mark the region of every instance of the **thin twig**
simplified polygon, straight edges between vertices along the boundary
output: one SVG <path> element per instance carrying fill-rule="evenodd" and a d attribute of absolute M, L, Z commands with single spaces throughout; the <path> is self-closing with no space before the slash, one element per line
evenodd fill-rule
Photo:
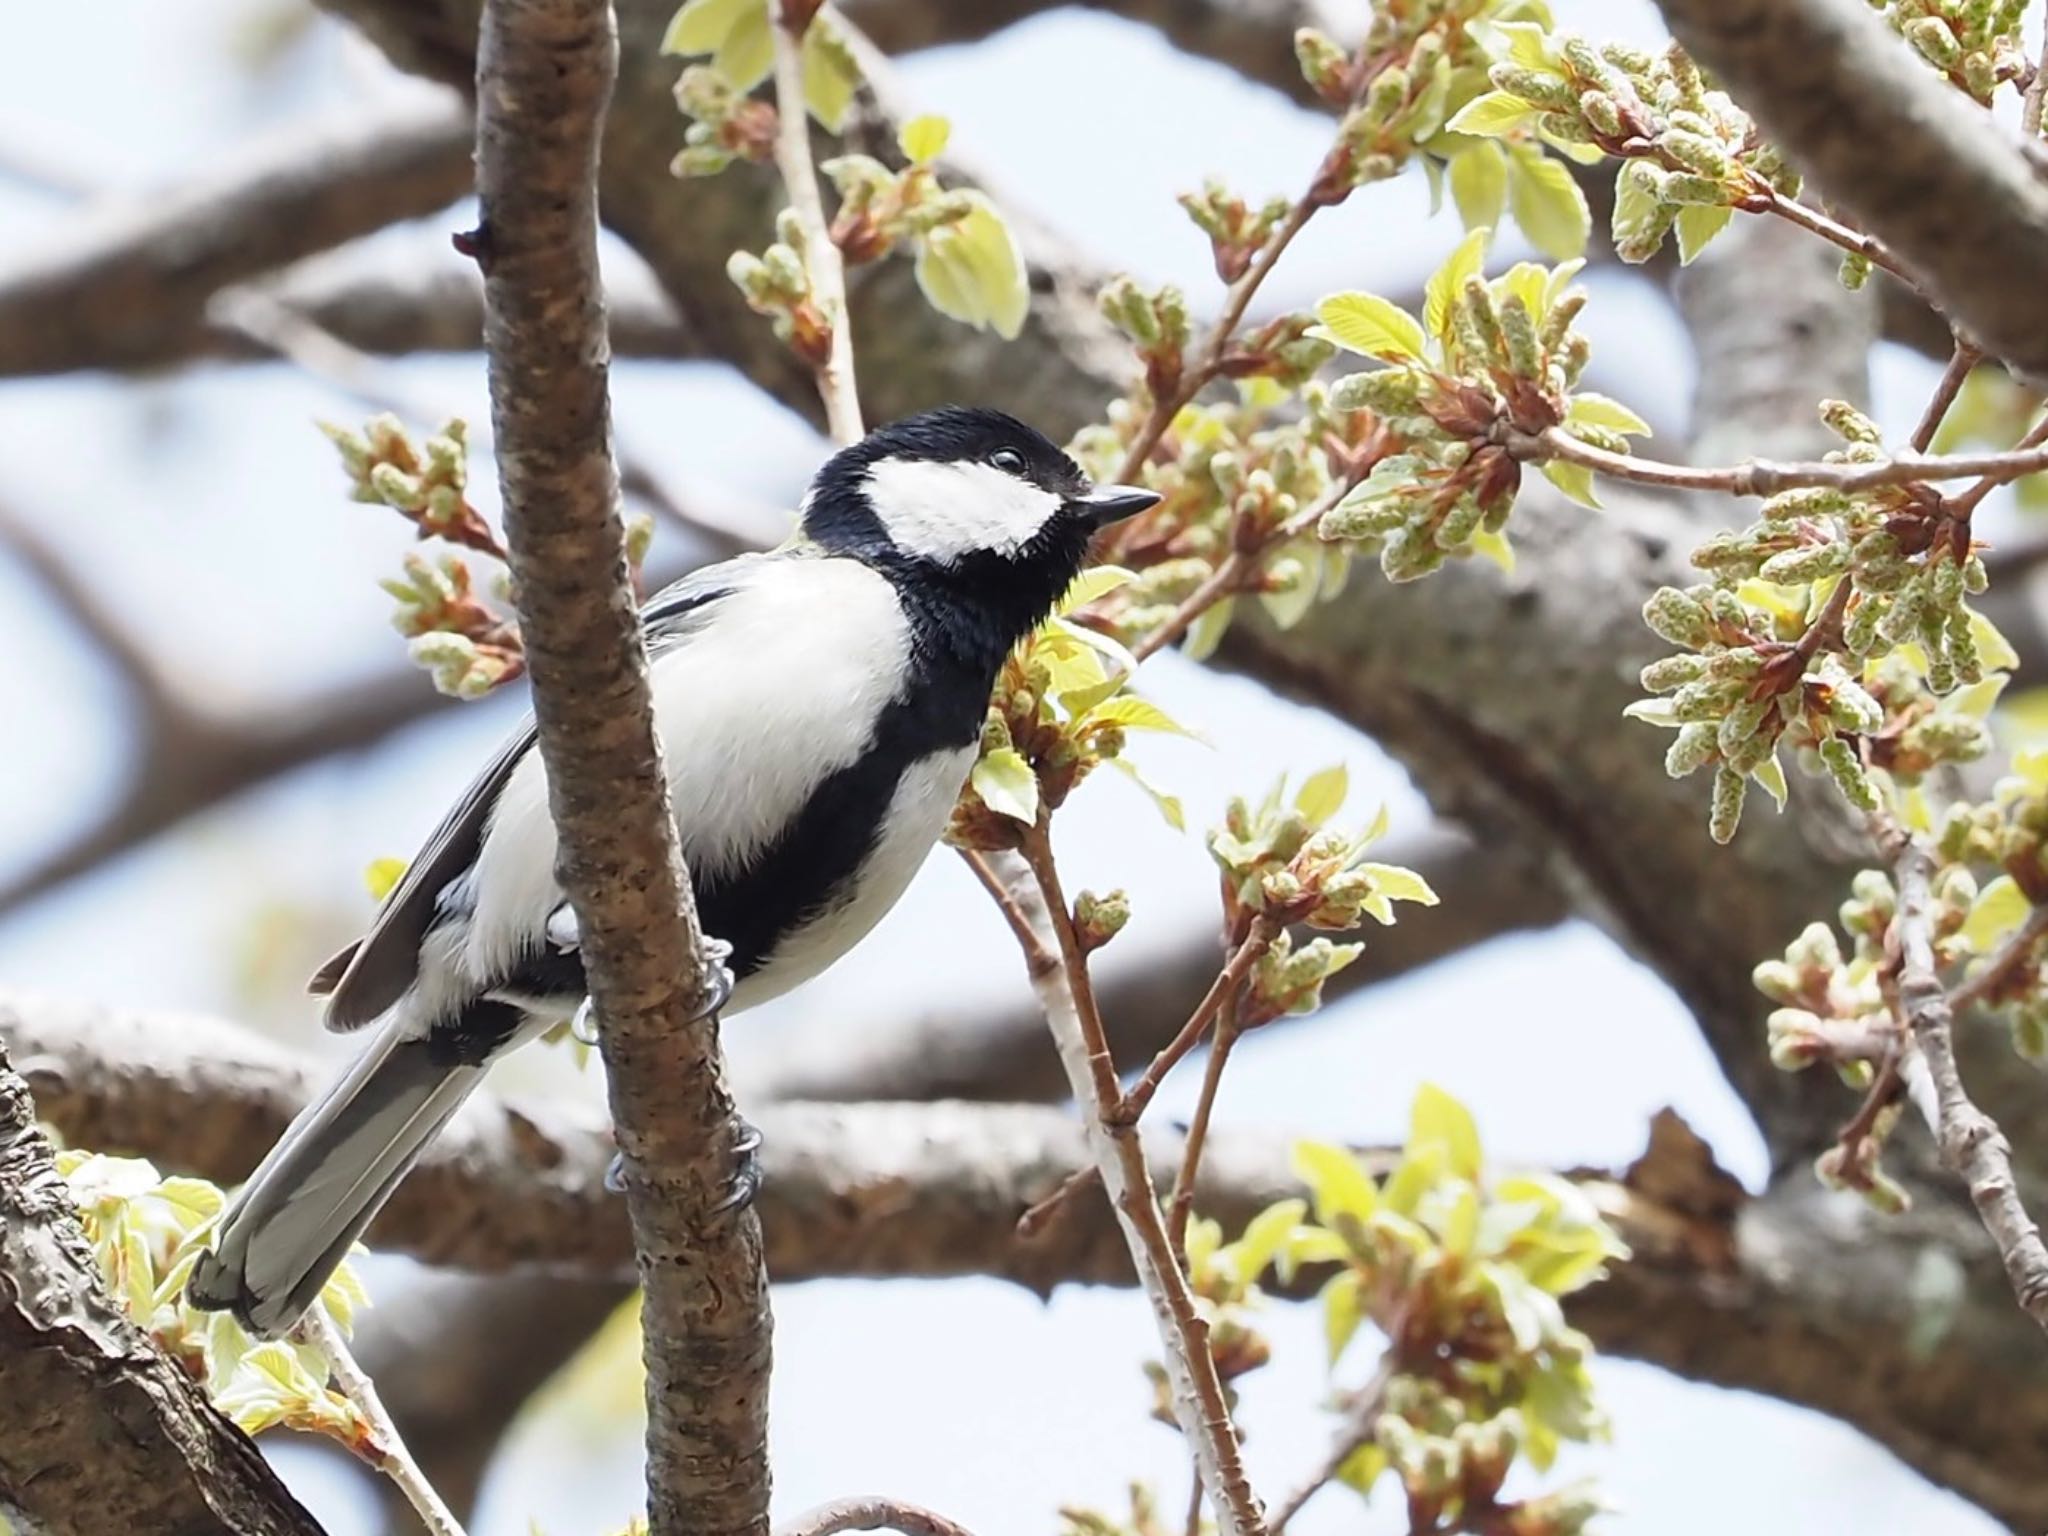
<path fill-rule="evenodd" d="M 1701 468 L 1660 462 L 1603 450 L 1576 438 L 1559 426 L 1531 436 L 1517 436 L 1507 444 L 1511 453 L 1526 460 L 1562 459 L 1620 479 L 1679 489 L 1762 497 L 1805 486 L 1854 491 L 1976 476 L 1983 477 L 1987 487 L 2048 469 L 2048 449 L 2028 441 L 2014 451 L 1942 456 L 1907 453 L 1877 463 L 1778 462 L 1759 460 L 1733 466 Z"/>
<path fill-rule="evenodd" d="M 1923 454 L 1931 446 L 1940 426 L 1959 394 L 1970 373 L 1982 358 L 1982 353 L 1970 343 L 1958 340 L 1952 355 L 1923 414 L 1910 439 L 1912 449 Z"/>
<path fill-rule="evenodd" d="M 1269 949 L 1279 933 L 1278 925 L 1262 914 L 1254 919 L 1250 933 L 1230 956 L 1226 964 L 1174 1039 L 1158 1052 L 1139 1079 L 1123 1097 L 1121 1116 L 1133 1124 L 1141 1117 L 1170 1071 L 1197 1045 L 1227 998 L 1234 995 L 1261 956 Z"/>
<path fill-rule="evenodd" d="M 1893 868 L 1898 901 L 1893 922 L 1900 949 L 1899 1008 L 1928 1072 L 1936 1111 L 1935 1135 L 1943 1163 L 1964 1181 L 1984 1225 L 1993 1240 L 2021 1308 L 2048 1330 L 2048 1249 L 2020 1198 L 2012 1169 L 2010 1146 L 1997 1124 L 1973 1103 L 1962 1081 L 1952 1039 L 1954 1008 L 1941 982 L 1932 943 L 1931 884 L 1937 858 L 1929 845 L 1882 811 L 1870 819 L 1880 851 Z"/>
<path fill-rule="evenodd" d="M 1284 220 L 1273 230 L 1248 269 L 1227 287 L 1224 307 L 1204 343 L 1197 360 L 1184 367 L 1175 388 L 1165 397 L 1155 400 L 1127 452 L 1115 478 L 1123 482 L 1134 482 L 1178 414 L 1220 372 L 1230 345 L 1250 303 L 1283 254 L 1322 203 L 1306 193 L 1290 209 Z"/>
<path fill-rule="evenodd" d="M 2011 934 L 1986 964 L 1971 974 L 1949 994 L 1950 1008 L 1958 1015 L 1977 1005 L 1997 991 L 2010 976 L 2031 958 L 2043 939 L 2048 937 L 2048 906 L 2035 906 L 2017 931 Z"/>
<path fill-rule="evenodd" d="M 961 849 L 961 854 L 967 865 L 994 900 L 1025 953 L 1029 973 L 1035 978 L 1056 969 L 1060 959 L 1045 942 L 1031 916 L 1008 885 L 992 867 L 986 854 L 973 849 Z"/>
<path fill-rule="evenodd" d="M 833 1501 L 809 1510 L 776 1529 L 775 1536 L 830 1536 L 847 1531 L 895 1530 L 906 1536 L 971 1536 L 964 1526 L 921 1506 L 882 1497 L 859 1497 Z"/>
<path fill-rule="evenodd" d="M 1967 519 L 1978 505 L 1997 487 L 2032 471 L 2023 470 L 2018 475 L 1986 472 L 1980 481 L 1961 494 L 1950 499 L 1948 505 L 1951 515 L 1960 519 Z M 2048 414 L 2044 416 L 2015 446 L 2015 454 L 2037 449 L 2048 443 Z"/>
<path fill-rule="evenodd" d="M 1806 204 L 1773 191 L 1762 205 L 1762 209 L 1821 237 L 1846 252 L 1860 257 L 1891 275 L 1933 307 L 1933 302 L 1916 277 L 1884 243 L 1862 231 L 1853 228 Z"/>
<path fill-rule="evenodd" d="M 803 84 L 801 40 L 815 6 L 800 7 L 800 19 L 793 18 L 791 0 L 774 0 L 772 35 L 778 122 L 774 159 L 804 233 L 805 261 L 814 299 L 830 331 L 829 356 L 814 368 L 832 439 L 842 446 L 856 442 L 864 433 L 855 377 L 850 322 L 840 250 L 830 238 L 810 148 L 810 125 Z"/>
<path fill-rule="evenodd" d="M 1267 553 L 1310 531 L 1356 482 L 1353 478 L 1341 476 L 1318 497 L 1272 531 L 1251 550 L 1233 549 L 1167 618 L 1132 644 L 1129 651 L 1134 660 L 1141 662 L 1181 638 L 1207 610 L 1245 585 Z"/>
<path fill-rule="evenodd" d="M 1390 1385 L 1399 1371 L 1398 1347 L 1403 1325 L 1397 1322 L 1389 1337 L 1389 1343 L 1371 1377 L 1346 1409 L 1346 1421 L 1317 1470 L 1274 1508 L 1269 1517 L 1269 1536 L 1280 1536 L 1287 1525 L 1320 1490 L 1336 1479 L 1346 1462 L 1374 1436 L 1374 1429 Z"/>
<path fill-rule="evenodd" d="M 1178 1261 L 1186 1265 L 1186 1231 L 1192 1212 L 1195 1184 L 1224 1070 L 1241 1032 L 1238 1017 L 1241 981 L 1227 989 L 1214 1029 L 1212 1044 L 1201 1087 L 1184 1144 L 1182 1159 L 1168 1203 L 1167 1218 L 1168 1238 Z"/>
<path fill-rule="evenodd" d="M 1174 1412 L 1192 1451 L 1217 1520 L 1219 1536 L 1265 1536 L 1260 1507 L 1244 1473 L 1238 1437 L 1208 1341 L 1208 1329 L 1169 1242 L 1137 1129 L 1115 1123 L 1121 1091 L 1088 978 L 1086 962 L 1062 889 L 1043 820 L 1026 835 L 1018 879 L 1036 885 L 1061 958 L 1060 967 L 1032 978 L 1083 1116 L 1089 1146 L 1139 1278 L 1150 1300 L 1159 1331 Z"/>
<path fill-rule="evenodd" d="M 368 1443 L 349 1447 L 362 1459 L 390 1480 L 401 1492 L 431 1536 L 464 1536 L 463 1527 L 410 1453 L 366 1372 L 358 1365 L 341 1334 L 322 1305 L 314 1305 L 294 1331 L 326 1356 L 335 1387 L 355 1406 L 371 1429 Z"/>
<path fill-rule="evenodd" d="M 1021 1238 L 1031 1238 L 1041 1231 L 1067 1202 L 1100 1182 L 1100 1169 L 1093 1163 L 1070 1172 L 1049 1194 L 1030 1204 L 1016 1222 L 1016 1233 Z"/>
<path fill-rule="evenodd" d="M 2031 142 L 2041 135 L 2044 110 L 2044 98 L 2048 98 L 2048 35 L 2044 35 L 2042 50 L 2034 66 L 2034 73 L 2023 95 L 2020 128 L 2023 142 Z"/>

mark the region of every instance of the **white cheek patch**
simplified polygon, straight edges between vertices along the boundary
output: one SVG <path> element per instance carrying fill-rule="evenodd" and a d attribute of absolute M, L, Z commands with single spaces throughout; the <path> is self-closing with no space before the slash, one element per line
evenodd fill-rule
<path fill-rule="evenodd" d="M 888 458 L 871 466 L 867 494 L 891 542 L 903 552 L 948 564 L 979 550 L 1011 555 L 1035 538 L 1062 506 L 1061 497 L 989 465 Z"/>

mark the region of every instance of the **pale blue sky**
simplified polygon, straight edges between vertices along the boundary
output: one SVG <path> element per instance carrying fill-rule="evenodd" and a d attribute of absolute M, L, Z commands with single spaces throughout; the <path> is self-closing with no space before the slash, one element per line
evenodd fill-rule
<path fill-rule="evenodd" d="M 91 378 L 0 386 L 0 444 L 10 503 L 92 564 L 200 690 L 288 705 L 296 689 L 385 667 L 396 646 L 374 578 L 394 568 L 407 531 L 388 515 L 348 504 L 312 417 L 356 415 L 352 402 L 288 370 L 264 367 L 116 383 Z M 1171 1434 L 1145 1419 L 1149 1320 L 1132 1295 L 1067 1287 L 1048 1304 L 995 1282 L 811 1284 L 779 1291 L 775 1420 L 779 1509 L 883 1490 L 943 1508 L 986 1536 L 1049 1532 L 1064 1501 L 1120 1507 L 1124 1482 L 1149 1477 L 1178 1509 L 1186 1459 Z M 1762 1175 L 1761 1147 L 1670 993 L 1590 928 L 1506 942 L 1247 1043 L 1230 1071 L 1220 1119 L 1369 1142 L 1398 1136 L 1415 1083 L 1437 1081 L 1471 1103 L 1493 1149 L 1520 1160 L 1615 1163 L 1636 1153 L 1649 1112 L 1674 1103 L 1746 1179 Z M 508 721 L 510 702 L 476 708 L 261 791 L 0 925 L 0 976 L 7 984 L 257 1016 L 310 1047 L 332 1048 L 277 974 L 304 947 L 363 915 L 360 870 L 373 856 L 408 852 Z M 905 61 L 908 89 L 955 121 L 954 146 L 1026 208 L 1106 260 L 1213 294 L 1206 250 L 1171 198 L 1212 171 L 1258 196 L 1296 186 L 1320 156 L 1327 126 L 1220 67 L 1181 59 L 1150 33 L 1078 11 L 1051 15 L 981 45 Z M 252 0 L 169 7 L 112 0 L 90 8 L 33 7 L 14 18 L 0 140 L 60 152 L 109 187 L 171 182 L 284 121 L 395 89 L 381 63 L 329 26 L 259 81 L 226 62 Z M 1967 1536 L 1993 1527 L 1852 1433 L 1807 1413 L 1615 1362 L 1599 1371 L 1616 1441 L 1567 1458 L 1566 1473 L 1596 1473 L 1621 1509 L 1609 1529 L 1676 1536 L 1847 1528 Z M 0 870 L 58 839 L 118 786 L 125 731 L 113 695 L 16 571 L 0 561 L 0 715 L 33 724 L 10 740 L 0 814 Z M 1421 800 L 1373 747 L 1328 721 L 1168 659 L 1147 686 L 1220 747 L 1146 746 L 1146 762 L 1205 819 L 1232 789 L 1259 789 L 1277 770 L 1349 761 L 1360 816 L 1386 797 L 1401 828 L 1421 824 Z M 790 1023 L 816 1015 L 876 1019 L 915 982 L 926 997 L 1011 999 L 1019 982 L 1005 936 L 950 860 L 939 860 L 874 941 L 823 983 L 734 1027 L 734 1053 L 772 1052 Z M 621 436 L 681 483 L 787 505 L 820 451 L 809 429 L 715 368 L 633 365 L 615 376 Z M 1129 885 L 1139 914 L 1119 948 L 1132 955 L 1203 916 L 1210 888 L 1199 843 L 1167 832 L 1127 787 L 1109 778 L 1081 794 L 1062 825 L 1074 885 Z M 601 1536 L 639 1503 L 632 1435 L 535 1430 L 492 1485 L 477 1535 Z M 1320 219 L 1274 279 L 1273 302 L 1302 302 L 1334 287 L 1406 287 L 1458 237 L 1411 178 Z M 1324 1445 L 1322 1348 L 1312 1312 L 1276 1305 L 1269 1319 L 1278 1359 L 1244 1390 L 1253 1479 L 1272 1495 L 1291 1485 Z M 1611 389 L 1661 423 L 1684 422 L 1690 366 L 1684 335 L 1662 302 L 1630 278 L 1597 273 L 1588 323 Z M 483 374 L 472 359 L 404 364 L 408 394 L 481 421 Z M 1879 414 L 1909 424 L 1931 379 L 1924 361 L 1884 351 L 1877 374 Z M 1392 1498 L 1361 1519 L 1348 1495 L 1328 1494 L 1298 1524 L 1305 1536 L 1400 1529 Z M 1577 0 L 1558 11 L 1607 35 L 1656 38 L 1653 8 L 1634 0 Z M 17 249 L 65 211 L 0 179 L 0 244 Z M 539 1058 L 507 1072 L 513 1086 L 588 1093 Z M 444 220 L 388 238 L 445 261 Z M 348 1532 L 348 1494 L 317 1475 L 311 1486 Z M 1192 1082 L 1180 1078 L 1160 1109 L 1184 1113 Z"/>

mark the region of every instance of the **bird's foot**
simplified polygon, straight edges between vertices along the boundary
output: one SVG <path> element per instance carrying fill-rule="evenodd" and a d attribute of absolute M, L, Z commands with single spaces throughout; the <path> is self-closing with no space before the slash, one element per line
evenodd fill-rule
<path fill-rule="evenodd" d="M 763 1167 L 759 1153 L 763 1139 L 759 1130 L 742 1117 L 735 1115 L 732 1148 L 734 1163 L 725 1194 L 709 1208 L 708 1214 L 714 1216 L 744 1209 L 754 1202 L 763 1183 Z M 610 1193 L 623 1194 L 626 1190 L 625 1162 L 623 1153 L 616 1153 L 608 1166 L 603 1184 Z"/>
<path fill-rule="evenodd" d="M 735 1115 L 732 1147 L 734 1164 L 725 1196 L 710 1208 L 710 1214 L 715 1215 L 742 1210 L 754 1203 L 763 1182 L 762 1161 L 759 1154 L 763 1139 L 759 1130 L 742 1117 Z"/>
<path fill-rule="evenodd" d="M 736 979 L 728 963 L 733 951 L 731 945 L 723 940 L 707 935 L 703 938 L 700 954 L 700 982 L 705 1000 L 693 1019 L 698 1020 L 718 1015 L 729 1001 L 736 984 Z"/>

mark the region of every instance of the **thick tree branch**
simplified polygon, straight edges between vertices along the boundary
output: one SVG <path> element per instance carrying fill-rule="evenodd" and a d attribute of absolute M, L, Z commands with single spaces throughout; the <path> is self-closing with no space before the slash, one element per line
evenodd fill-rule
<path fill-rule="evenodd" d="M 107 1294 L 77 1221 L 72 1197 L 35 1122 L 36 1108 L 0 1043 L 0 1509 L 17 1509 L 45 1536 L 104 1536 L 115 1531 L 188 1533 L 192 1536 L 321 1536 L 321 1528 L 284 1487 L 250 1442 L 207 1402 L 197 1383 L 132 1325 Z"/>
<path fill-rule="evenodd" d="M 2021 1528 L 2048 1523 L 2038 1448 L 2048 1433 L 2048 1384 L 2039 1368 L 2039 1332 L 2012 1304 L 1975 1216 L 1928 1184 L 1910 1215 L 1888 1219 L 1818 1187 L 1806 1167 L 1789 1170 L 1763 1199 L 1747 1200 L 1675 1120 L 1658 1124 L 1649 1154 L 1623 1179 L 1585 1174 L 1583 1186 L 1618 1223 L 1636 1258 L 1572 1303 L 1572 1316 L 1605 1350 L 1657 1363 L 1689 1377 L 1769 1393 L 1845 1418 L 1931 1476 Z M 994 1275 L 1045 1293 L 1061 1282 L 1131 1284 L 1129 1252 L 1104 1201 L 1068 1200 L 1032 1240 L 1018 1237 L 1017 1215 L 1091 1162 L 1078 1120 L 1056 1109 L 1012 1106 L 777 1104 L 759 1110 L 767 1172 L 760 1204 L 775 1277 Z M 0 998 L 0 1035 L 35 1092 L 39 1110 L 71 1143 L 150 1156 L 162 1165 L 233 1183 L 247 1172 L 321 1077 L 291 1055 L 233 1026 L 197 1017 L 141 1015 L 9 994 Z M 549 1268 L 618 1281 L 634 1273 L 628 1222 L 603 1180 L 612 1144 L 602 1128 L 550 1104 L 512 1107 L 483 1093 L 468 1106 L 405 1182 L 368 1236 L 372 1245 L 470 1269 Z M 1299 1192 L 1284 1138 L 1216 1130 L 1203 1163 L 1195 1208 L 1234 1230 L 1266 1205 Z M 1168 1178 L 1181 1150 L 1177 1136 L 1147 1136 L 1154 1176 Z"/>
<path fill-rule="evenodd" d="M 581 958 L 596 1011 L 643 1289 L 643 1353 L 647 1369 L 648 1517 L 655 1536 L 766 1532 L 769 1486 L 766 1434 L 770 1325 L 759 1221 L 750 1209 L 722 1210 L 741 1152 L 717 1040 L 716 1000 L 669 810 L 639 622 L 630 584 L 610 439 L 605 322 L 597 256 L 598 150 L 618 54 L 609 0 L 493 0 L 485 9 L 477 62 L 477 159 L 483 224 L 470 239 L 484 273 L 493 419 L 507 538 L 558 847 L 557 874 L 579 920 Z"/>
<path fill-rule="evenodd" d="M 1830 200 L 1901 257 L 1973 343 L 2037 381 L 2048 378 L 2048 162 L 2021 149 L 1986 113 L 1946 85 L 1865 5 L 1855 0 L 1659 0 L 1673 33 L 1753 112 L 1774 141 L 1784 146 Z"/>
<path fill-rule="evenodd" d="M 360 111 L 258 141 L 248 154 L 173 192 L 123 199 L 95 209 L 47 243 L 0 267 L 0 374 L 40 373 L 87 367 L 143 367 L 202 349 L 206 304 L 218 290 L 401 220 L 437 212 L 465 194 L 470 183 L 468 114 L 454 98 L 396 104 L 366 118 Z"/>

